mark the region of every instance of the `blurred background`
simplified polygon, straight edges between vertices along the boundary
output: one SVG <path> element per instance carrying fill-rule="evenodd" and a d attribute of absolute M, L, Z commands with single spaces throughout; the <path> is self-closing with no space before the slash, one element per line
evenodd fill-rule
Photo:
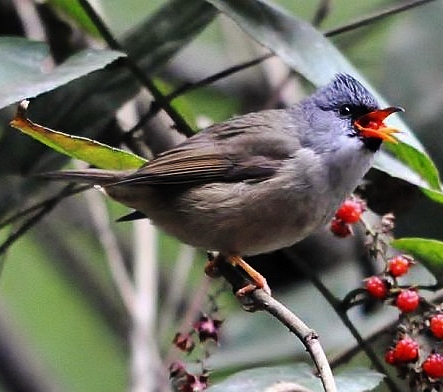
<path fill-rule="evenodd" d="M 129 388 L 136 366 L 134 356 L 138 330 L 122 294 L 125 283 L 115 284 L 116 265 L 124 265 L 129 276 L 134 276 L 135 293 L 146 313 L 140 317 L 149 328 L 152 369 L 162 369 L 161 364 L 182 356 L 170 347 L 176 331 L 186 332 L 200 312 L 215 311 L 207 293 L 217 296 L 217 317 L 225 319 L 219 346 L 205 362 L 214 372 L 215 381 L 235 371 L 252 366 L 278 364 L 306 358 L 302 344 L 295 344 L 292 335 L 266 314 L 245 314 L 221 280 L 209 281 L 203 274 L 205 255 L 176 242 L 145 223 L 114 223 L 127 209 L 101 196 L 95 189 L 66 199 L 41 220 L 9 247 L 7 241 L 25 221 L 19 219 L 1 226 L 0 327 L 0 391 L 121 391 Z M 443 165 L 440 124 L 443 120 L 443 55 L 438 45 L 443 41 L 442 1 L 435 1 L 330 38 L 339 49 L 390 103 L 407 109 L 403 117 L 440 169 Z M 90 1 L 112 32 L 163 91 L 171 91 L 185 83 L 191 83 L 258 56 L 266 52 L 225 16 L 207 14 L 207 27 L 187 42 L 175 39 L 175 53 L 162 46 L 162 32 L 173 30 L 174 20 L 158 16 L 166 0 Z M 162 111 L 133 134 L 137 137 L 128 142 L 127 133 L 149 109 L 150 97 L 117 61 L 103 70 L 83 77 L 32 100 L 29 115 L 34 121 L 67 133 L 88 136 L 116 146 L 123 140 L 138 153 L 153 156 L 185 137 L 170 128 L 171 122 Z M 174 99 L 174 106 L 193 129 L 248 111 L 291 104 L 313 89 L 302 80 L 291 75 L 286 65 L 274 58 Z M 105 47 L 93 25 L 71 0 L 0 0 L 0 36 L 23 36 L 49 44 L 48 61 L 58 65 L 80 49 Z M 28 175 L 74 164 L 8 126 L 17 104 L 0 109 L 0 222 L 56 194 L 62 186 L 40 182 Z M 280 252 L 251 260 L 267 278 L 276 295 L 319 333 L 327 351 L 333 356 L 356 343 L 329 306 L 288 256 Z M 381 267 L 364 256 L 364 230 L 357 230 L 353 238 L 337 239 L 326 228 L 289 251 L 295 256 L 308 261 L 332 292 L 340 297 L 361 284 L 362 279 Z M 426 199 L 417 188 L 373 170 L 369 175 L 364 192 L 372 209 L 378 213 L 396 212 L 396 236 L 443 238 L 443 207 Z M 370 0 L 363 2 L 274 0 L 297 17 L 313 22 L 321 3 L 330 6 L 319 27 L 324 33 L 403 2 Z M 364 336 L 376 331 L 395 318 L 394 310 L 356 309 L 351 316 Z M 418 267 L 411 278 L 423 284 L 432 283 L 432 277 Z M 153 14 L 165 24 L 152 32 Z M 368 366 L 365 356 L 357 356 L 355 363 Z"/>

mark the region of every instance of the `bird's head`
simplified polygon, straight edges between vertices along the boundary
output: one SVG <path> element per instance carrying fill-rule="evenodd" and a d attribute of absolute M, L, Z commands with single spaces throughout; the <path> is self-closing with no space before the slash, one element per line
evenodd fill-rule
<path fill-rule="evenodd" d="M 313 113 L 309 117 L 313 129 L 328 130 L 334 132 L 329 136 L 339 138 L 344 135 L 353 138 L 358 138 L 366 148 L 374 152 L 378 150 L 383 141 L 396 143 L 397 139 L 392 135 L 399 130 L 386 126 L 383 121 L 392 113 L 403 111 L 401 107 L 389 107 L 381 109 L 373 95 L 359 82 L 353 77 L 347 74 L 337 74 L 332 82 L 319 90 L 306 101 L 308 111 Z"/>

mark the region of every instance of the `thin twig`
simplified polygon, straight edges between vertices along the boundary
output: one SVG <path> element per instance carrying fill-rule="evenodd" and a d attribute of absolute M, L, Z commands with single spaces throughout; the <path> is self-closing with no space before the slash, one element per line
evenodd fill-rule
<path fill-rule="evenodd" d="M 81 6 L 97 29 L 104 40 L 111 49 L 117 50 L 125 53 L 127 56 L 121 59 L 130 71 L 135 77 L 153 96 L 155 100 L 151 105 L 156 105 L 162 108 L 169 115 L 176 125 L 178 131 L 189 137 L 193 135 L 193 131 L 180 114 L 173 108 L 165 97 L 155 85 L 151 79 L 147 77 L 143 71 L 139 68 L 137 64 L 114 37 L 104 22 L 87 0 L 78 0 Z"/>
<path fill-rule="evenodd" d="M 325 353 L 319 341 L 317 333 L 307 325 L 290 310 L 263 290 L 259 289 L 252 292 L 240 298 L 245 310 L 252 311 L 262 310 L 267 312 L 272 315 L 284 325 L 299 338 L 306 348 L 317 368 L 325 392 L 336 392 L 336 388 L 334 378 Z M 244 288 L 248 282 L 247 277 L 244 272 L 225 261 L 217 262 L 216 271 L 226 279 L 232 286 L 234 292 L 238 292 L 239 288 Z"/>
<path fill-rule="evenodd" d="M 40 209 L 32 216 L 28 219 L 10 234 L 6 239 L 0 246 L 0 255 L 6 252 L 9 247 L 11 246 L 46 215 L 54 208 L 66 197 L 78 192 L 78 190 L 75 192 L 71 191 L 74 186 L 73 184 L 69 184 L 64 188 L 55 196 L 51 198 L 46 200 L 42 204 Z"/>
<path fill-rule="evenodd" d="M 170 93 L 164 96 L 164 101 L 171 102 L 175 99 L 186 93 L 188 93 L 201 87 L 209 85 L 238 72 L 256 65 L 276 55 L 272 53 L 267 53 L 256 58 L 230 67 L 222 71 L 209 76 L 196 82 L 183 84 Z M 157 114 L 161 109 L 161 105 L 151 105 L 149 109 L 139 120 L 136 124 L 125 133 L 125 138 L 129 138 L 151 118 Z"/>
<path fill-rule="evenodd" d="M 61 201 L 60 194 L 62 194 L 62 199 L 74 195 L 90 188 L 91 188 L 91 185 L 82 185 L 80 186 L 71 184 L 71 186 L 65 188 L 58 194 L 35 204 L 23 210 L 21 210 L 9 217 L 0 222 L 0 229 L 2 229 L 6 226 L 14 223 L 20 219 L 25 217 L 45 207 L 48 203 L 50 204 L 56 201 Z"/>
<path fill-rule="evenodd" d="M 434 1 L 436 0 L 415 0 L 407 3 L 404 3 L 387 9 L 370 16 L 362 18 L 358 20 L 340 27 L 330 30 L 324 33 L 325 37 L 330 37 L 338 35 L 362 27 L 366 26 L 374 22 L 385 18 L 405 11 Z"/>
<path fill-rule="evenodd" d="M 224 78 L 248 68 L 256 65 L 276 55 L 272 53 L 267 53 L 256 58 L 230 67 L 222 71 L 205 78 L 193 83 L 185 83 L 179 87 L 171 93 L 165 96 L 165 100 L 171 101 L 183 94 L 192 91 L 196 89 L 213 83 Z"/>
<path fill-rule="evenodd" d="M 289 329 L 293 333 L 298 337 L 305 346 L 316 366 L 325 391 L 326 392 L 334 392 L 337 390 L 331 369 L 324 351 L 319 341 L 317 333 L 313 329 L 309 328 L 306 324 L 285 306 L 262 290 L 255 290 L 250 296 L 258 306 L 272 315 Z"/>

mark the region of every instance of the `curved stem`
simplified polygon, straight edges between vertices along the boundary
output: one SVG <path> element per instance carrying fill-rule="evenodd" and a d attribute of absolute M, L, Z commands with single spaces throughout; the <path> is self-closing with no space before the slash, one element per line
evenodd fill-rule
<path fill-rule="evenodd" d="M 325 392 L 336 392 L 337 390 L 331 369 L 325 353 L 319 341 L 317 333 L 307 325 L 291 311 L 281 303 L 269 295 L 263 290 L 255 290 L 249 295 L 262 310 L 266 311 L 272 315 L 289 329 L 293 333 L 298 337 L 305 346 L 316 366 Z"/>
<path fill-rule="evenodd" d="M 252 311 L 260 310 L 268 312 L 277 319 L 299 338 L 306 348 L 317 368 L 325 392 L 335 392 L 337 391 L 332 372 L 325 353 L 319 341 L 317 333 L 309 327 L 297 316 L 285 306 L 260 288 L 239 297 L 246 311 Z M 231 264 L 227 262 L 219 262 L 217 265 L 217 272 L 221 275 L 232 285 L 234 292 L 238 293 L 239 289 L 250 283 L 242 272 Z"/>

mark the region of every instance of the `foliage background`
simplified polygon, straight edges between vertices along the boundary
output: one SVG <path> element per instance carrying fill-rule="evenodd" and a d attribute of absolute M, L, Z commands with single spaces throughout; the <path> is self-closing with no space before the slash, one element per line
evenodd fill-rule
<path fill-rule="evenodd" d="M 97 236 L 100 231 L 84 203 L 102 203 L 79 196 L 65 201 L 2 255 L 2 272 L 0 280 L 1 391 L 30 390 L 63 391 L 119 391 L 127 388 L 131 378 L 131 346 L 128 336 L 132 326 L 110 274 L 106 254 Z M 333 42 L 389 101 L 407 108 L 404 117 L 440 169 L 443 165 L 440 138 L 442 91 L 442 55 L 438 45 L 443 38 L 442 3 L 438 1 L 333 38 Z M 228 292 L 221 294 L 222 314 L 226 319 L 223 329 L 222 346 L 208 359 L 217 380 L 238 369 L 263 364 L 277 364 L 305 357 L 301 346 L 296 345 L 286 331 L 265 315 L 243 313 Z M 158 233 L 158 275 L 152 276 L 152 298 L 158 312 L 153 325 L 159 351 L 163 357 L 170 351 L 170 341 L 182 322 L 183 311 L 205 282 L 202 277 L 204 255 L 196 254 L 197 263 L 187 264 L 195 253 Z M 131 95 L 124 89 L 103 91 L 97 102 L 85 96 L 82 108 L 81 93 L 93 79 L 87 77 L 70 84 L 69 96 L 61 88 L 45 95 L 31 107 L 32 119 L 64 131 L 80 133 L 112 143 L 119 135 L 120 128 L 129 129 L 136 121 L 137 115 L 132 107 L 120 112 L 118 124 L 102 109 Z M 15 109 L 13 105 L 0 111 L 0 212 L 3 217 L 54 192 L 57 186 L 44 186 L 22 176 L 34 172 L 57 168 L 66 161 L 7 126 Z M 265 63 L 210 86 L 186 95 L 174 103 L 193 127 L 202 116 L 217 122 L 233 114 L 266 107 L 286 73 L 278 64 Z M 234 25 L 225 18 L 218 18 L 174 59 L 156 71 L 157 79 L 168 88 L 209 75 L 257 55 L 257 47 Z M 329 353 L 334 354 L 353 344 L 352 339 L 319 294 L 291 268 L 279 274 L 277 264 L 273 263 L 266 273 L 280 298 L 318 332 Z M 0 24 L 0 35 L 23 34 L 18 18 L 14 24 L 15 9 L 32 38 L 42 39 L 41 25 L 51 26 L 54 30 L 46 30 L 46 37 L 51 37 L 52 51 L 62 58 L 90 41 L 80 34 L 77 41 L 69 38 L 73 18 L 75 28 L 94 30 L 86 19 L 65 13 L 73 1 L 57 0 L 39 6 L 36 26 L 19 2 L 35 10 L 33 2 L 1 1 L 0 14 L 10 18 Z M 326 232 L 300 246 L 299 253 L 319 262 L 318 271 L 335 295 L 342 295 L 358 285 L 373 267 L 360 267 L 362 237 L 338 242 Z M 415 188 L 385 180 L 375 200 L 380 210 L 395 209 L 398 217 L 396 234 L 443 239 L 442 207 L 423 197 Z M 120 39 L 136 29 L 136 37 L 150 33 L 140 24 L 166 1 L 124 1 L 109 0 L 95 3 L 114 34 Z M 320 29 L 326 31 L 396 3 L 388 1 L 352 2 L 336 0 Z M 119 248 L 129 269 L 133 268 L 134 246 L 132 225 L 111 223 Z M 394 317 L 394 312 L 386 311 L 366 314 L 359 310 L 352 316 L 364 334 L 374 331 Z M 311 21 L 318 5 L 316 1 L 275 1 L 297 16 Z M 111 222 L 126 212 L 124 208 L 106 200 Z M 10 225 L 2 229 L 0 237 L 4 239 L 17 227 Z M 416 278 L 425 283 L 433 280 L 421 270 Z M 146 109 L 147 96 L 142 96 L 137 107 Z M 287 95 L 293 100 L 298 86 L 296 82 Z M 359 355 L 354 364 L 367 365 L 365 358 Z M 77 109 L 75 119 L 69 115 L 73 107 Z M 23 386 L 29 376 L 33 387 Z M 91 45 L 100 46 L 98 38 Z"/>

